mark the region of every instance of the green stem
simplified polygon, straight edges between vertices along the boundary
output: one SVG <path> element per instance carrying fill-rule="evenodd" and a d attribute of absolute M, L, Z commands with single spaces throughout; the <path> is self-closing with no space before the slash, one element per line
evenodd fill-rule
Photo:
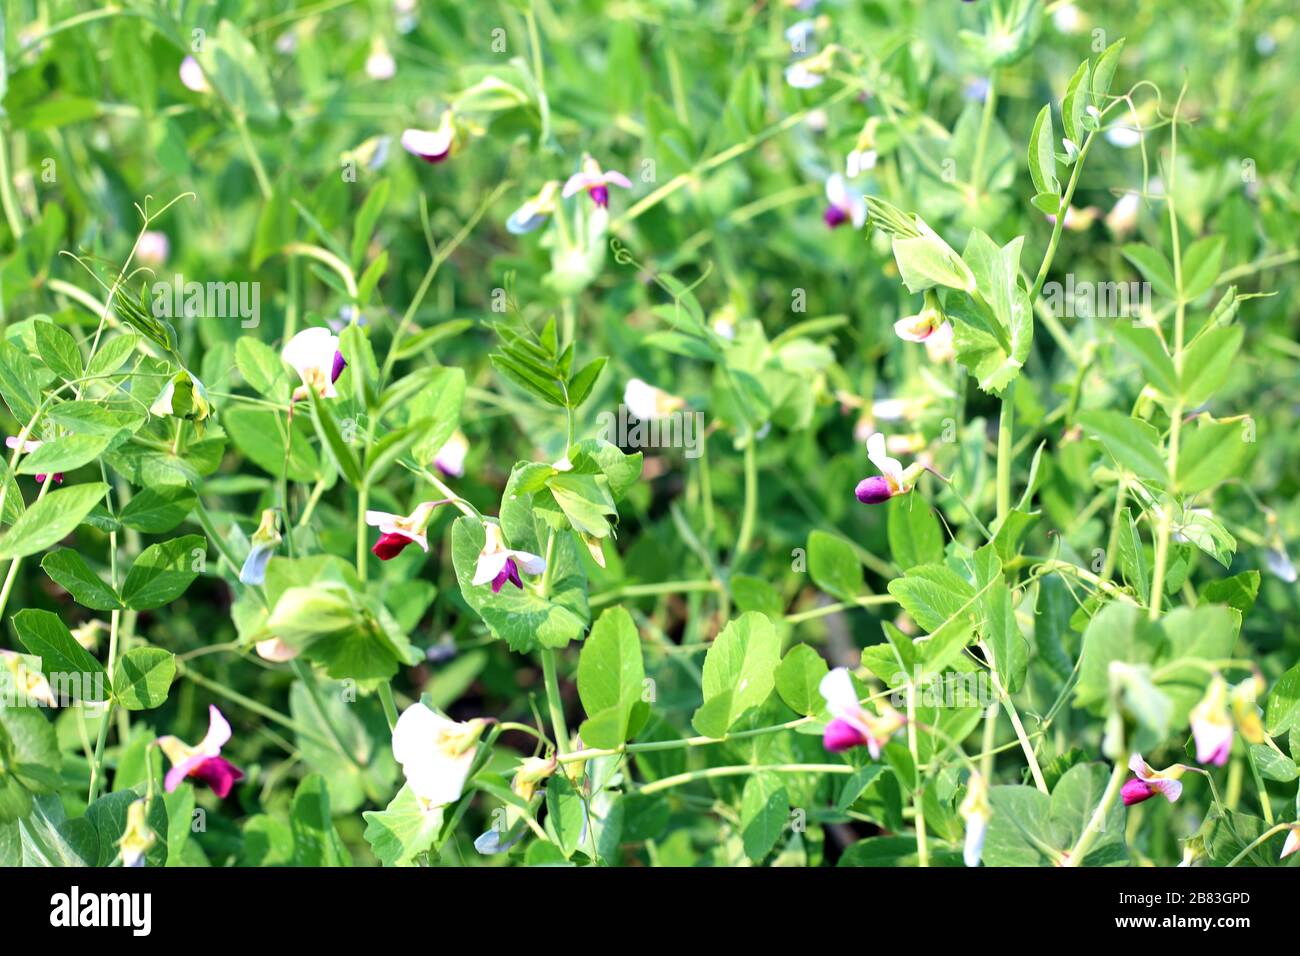
<path fill-rule="evenodd" d="M 915 711 L 916 686 L 909 684 L 907 691 L 907 731 L 908 745 L 913 767 L 912 796 L 918 865 L 924 868 L 929 866 L 929 857 L 924 808 L 923 791 L 921 785 L 919 765 L 919 755 Z"/>
<path fill-rule="evenodd" d="M 1045 795 L 1050 794 L 1038 762 L 1032 745 L 1024 728 L 1016 707 L 1008 691 L 1001 681 L 996 668 L 996 662 L 988 645 L 981 642 L 981 648 L 990 665 L 989 674 L 995 690 L 1013 726 L 1037 789 Z"/>
<path fill-rule="evenodd" d="M 745 554 L 751 542 L 757 509 L 757 472 L 755 446 L 755 439 L 752 434 L 744 450 L 744 500 L 742 518 L 734 552 L 731 559 L 733 565 Z"/>
<path fill-rule="evenodd" d="M 1011 469 L 1014 452 L 1013 432 L 1014 428 L 1014 402 L 1015 384 L 1014 380 L 1006 386 L 1001 398 L 998 432 L 996 470 L 996 510 L 999 529 L 1011 510 Z"/>
<path fill-rule="evenodd" d="M 774 765 L 745 765 L 714 767 L 682 773 L 657 780 L 635 789 L 636 793 L 648 795 L 700 780 L 713 779 L 726 776 L 749 775 L 761 772 L 786 773 L 820 773 L 853 774 L 858 769 L 846 764 L 776 764 Z"/>
<path fill-rule="evenodd" d="M 89 788 L 88 803 L 94 803 L 103 785 L 105 774 L 103 756 L 109 727 L 113 711 L 113 701 L 111 697 L 105 705 L 98 731 Z M 117 650 L 120 615 L 120 611 L 115 610 L 111 612 L 110 625 L 110 636 L 106 670 L 112 675 Z"/>
<path fill-rule="evenodd" d="M 390 731 L 394 729 L 398 720 L 398 713 L 390 681 L 385 681 L 379 684 L 379 695 Z"/>
<path fill-rule="evenodd" d="M 1226 865 L 1230 867 L 1235 866 L 1253 851 L 1275 835 L 1289 828 L 1293 824 L 1282 823 L 1272 827 L 1248 845 Z"/>

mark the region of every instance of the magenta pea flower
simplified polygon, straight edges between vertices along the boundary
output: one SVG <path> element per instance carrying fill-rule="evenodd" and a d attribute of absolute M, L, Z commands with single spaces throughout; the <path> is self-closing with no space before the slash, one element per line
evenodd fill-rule
<path fill-rule="evenodd" d="M 305 398 L 314 391 L 321 398 L 333 398 L 337 396 L 334 384 L 347 364 L 339 348 L 339 338 L 326 326 L 304 329 L 293 336 L 282 350 L 282 359 L 300 375 L 302 385 L 295 389 L 292 396 L 293 403 Z"/>
<path fill-rule="evenodd" d="M 1183 785 L 1179 779 L 1187 769 L 1183 764 L 1176 764 L 1162 771 L 1155 771 L 1137 754 L 1132 754 L 1128 767 L 1136 774 L 1136 778 L 1126 782 L 1121 789 L 1121 796 L 1125 806 L 1130 806 L 1144 801 L 1158 794 L 1162 795 L 1171 803 L 1176 802 L 1182 793 Z"/>
<path fill-rule="evenodd" d="M 507 581 L 522 590 L 521 571 L 532 576 L 545 572 L 546 561 L 540 556 L 527 552 L 507 548 L 500 527 L 492 522 L 485 526 L 485 543 L 477 560 L 475 573 L 471 583 L 476 587 L 491 582 L 493 593 L 498 593 Z"/>
<path fill-rule="evenodd" d="M 166 792 L 173 792 L 186 778 L 195 778 L 207 784 L 220 799 L 227 797 L 235 784 L 244 778 L 243 772 L 221 756 L 221 749 L 232 737 L 230 725 L 215 705 L 209 705 L 209 729 L 199 745 L 189 746 L 174 736 L 165 736 L 156 741 L 173 765 L 165 776 L 164 785 Z"/>
<path fill-rule="evenodd" d="M 1223 766 L 1227 762 L 1234 736 L 1234 725 L 1228 706 L 1228 687 L 1222 677 L 1216 674 L 1211 681 L 1203 698 L 1190 712 L 1189 721 L 1196 748 L 1196 758 L 1199 763 Z"/>
<path fill-rule="evenodd" d="M 865 198 L 858 192 L 850 190 L 844 177 L 836 172 L 826 179 L 826 196 L 828 204 L 823 216 L 826 225 L 832 229 L 851 221 L 854 228 L 859 229 L 865 224 L 867 213 Z"/>
<path fill-rule="evenodd" d="M 825 700 L 832 719 L 825 727 L 823 741 L 826 750 L 837 753 L 858 746 L 865 745 L 873 759 L 878 759 L 883 747 L 906 723 L 906 718 L 882 700 L 876 704 L 880 714 L 873 714 L 862 707 L 848 670 L 842 666 L 830 671 L 820 682 L 819 691 Z"/>
<path fill-rule="evenodd" d="M 454 114 L 450 109 L 443 112 L 438 128 L 432 131 L 413 128 L 406 129 L 400 139 L 401 146 L 413 155 L 431 164 L 441 163 L 449 157 L 455 144 L 456 132 Z"/>
<path fill-rule="evenodd" d="M 427 527 L 435 510 L 439 505 L 447 503 L 448 498 L 435 501 L 420 502 L 410 515 L 405 516 L 379 511 L 368 510 L 365 514 L 366 525 L 379 528 L 381 534 L 371 551 L 382 560 L 386 561 L 395 557 L 411 543 L 418 544 L 424 552 L 428 552 Z"/>
<path fill-rule="evenodd" d="M 865 504 L 876 504 L 881 503 L 896 495 L 910 492 L 917 476 L 924 466 L 918 463 L 904 469 L 899 461 L 887 455 L 886 436 L 876 431 L 867 439 L 868 459 L 882 474 L 864 479 L 856 485 L 855 494 L 859 501 Z"/>
<path fill-rule="evenodd" d="M 562 198 L 569 198 L 584 189 L 598 207 L 608 208 L 609 195 L 608 186 L 612 184 L 628 190 L 633 185 L 623 173 L 613 170 L 603 171 L 597 161 L 588 154 L 584 154 L 580 171 L 574 174 L 566 181 L 562 190 Z"/>
<path fill-rule="evenodd" d="M 55 484 L 62 484 L 64 480 L 64 473 L 57 472 L 52 475 L 48 475 L 43 473 L 35 475 L 35 479 L 38 484 L 44 484 L 48 479 L 52 478 Z M 22 454 L 32 454 L 45 443 L 39 440 L 29 439 L 22 442 Z M 13 436 L 8 436 L 5 441 L 6 447 L 16 450 L 19 446 L 18 439 Z"/>

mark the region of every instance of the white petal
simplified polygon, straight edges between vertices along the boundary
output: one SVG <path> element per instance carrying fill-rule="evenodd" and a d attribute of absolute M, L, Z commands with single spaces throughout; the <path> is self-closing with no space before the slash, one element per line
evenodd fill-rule
<path fill-rule="evenodd" d="M 658 395 L 660 390 L 638 378 L 634 378 L 627 383 L 624 395 L 624 403 L 635 418 L 642 420 L 651 420 L 657 416 Z"/>
<path fill-rule="evenodd" d="M 566 181 L 561 194 L 563 198 L 569 198 L 583 190 L 600 184 L 599 177 L 586 172 L 579 172 L 574 174 Z"/>
<path fill-rule="evenodd" d="M 1129 765 L 1129 769 L 1138 776 L 1141 780 L 1149 780 L 1152 774 L 1151 769 L 1139 754 L 1134 753 L 1130 758 Z"/>
<path fill-rule="evenodd" d="M 480 554 L 476 566 L 476 571 L 471 583 L 475 586 L 483 585 L 495 579 L 504 567 L 510 555 L 505 551 L 494 551 Z"/>
<path fill-rule="evenodd" d="M 830 204 L 840 209 L 847 209 L 850 204 L 849 196 L 843 175 L 836 173 L 827 178 L 825 188 L 826 197 Z"/>
<path fill-rule="evenodd" d="M 367 510 L 365 513 L 365 521 L 368 526 L 380 528 L 385 533 L 391 533 L 396 521 L 404 516 L 379 511 Z"/>
<path fill-rule="evenodd" d="M 434 131 L 409 128 L 404 131 L 400 139 L 401 146 L 409 152 L 420 157 L 438 157 L 449 151 L 455 130 L 448 124 L 444 124 Z"/>
<path fill-rule="evenodd" d="M 181 63 L 179 71 L 181 81 L 187 88 L 195 92 L 207 92 L 210 88 L 201 66 L 193 56 L 186 56 Z"/>
<path fill-rule="evenodd" d="M 519 570 L 531 575 L 541 574 L 545 571 L 546 563 L 542 557 L 525 551 L 510 550 L 505 553 L 514 559 Z"/>
<path fill-rule="evenodd" d="M 196 749 L 197 752 L 210 756 L 215 756 L 219 754 L 222 747 L 230 740 L 232 733 L 230 725 L 215 705 L 209 705 L 209 727 L 205 736 Z"/>
<path fill-rule="evenodd" d="M 299 332 L 285 344 L 281 352 L 283 360 L 298 372 L 301 377 L 306 377 L 305 372 L 312 370 L 324 371 L 327 381 L 332 370 L 335 355 L 339 350 L 339 338 L 327 327 L 312 327 Z"/>
<path fill-rule="evenodd" d="M 857 716 L 861 708 L 848 670 L 843 667 L 837 667 L 828 672 L 822 679 L 819 685 L 819 692 L 826 701 L 828 709 L 832 716 L 842 719 L 849 720 Z"/>

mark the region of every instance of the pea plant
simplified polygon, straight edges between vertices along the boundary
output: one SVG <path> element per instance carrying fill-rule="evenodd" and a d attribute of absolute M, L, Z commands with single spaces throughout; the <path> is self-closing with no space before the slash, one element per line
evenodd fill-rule
<path fill-rule="evenodd" d="M 1300 692 L 1294 448 L 1295 123 L 1283 128 L 1298 34 L 1281 4 L 1231 4 L 1233 23 L 1210 27 L 1183 6 L 992 0 L 973 4 L 715 3 L 547 4 L 145 2 L 96 7 L 4 3 L 0 387 L 7 451 L 0 493 L 0 860 L 7 865 L 1293 866 L 1300 857 Z M 1180 70 L 1182 42 L 1227 63 L 1218 82 Z"/>

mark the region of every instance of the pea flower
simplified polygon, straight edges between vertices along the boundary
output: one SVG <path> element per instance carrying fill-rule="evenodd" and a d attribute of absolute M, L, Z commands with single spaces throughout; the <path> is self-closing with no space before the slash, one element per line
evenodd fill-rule
<path fill-rule="evenodd" d="M 1162 795 L 1171 803 L 1176 802 L 1180 797 L 1183 787 L 1180 778 L 1187 768 L 1181 764 L 1176 764 L 1162 771 L 1156 771 L 1149 767 L 1139 754 L 1132 754 L 1128 767 L 1136 774 L 1136 778 L 1126 782 L 1121 789 L 1121 796 L 1125 806 L 1130 806 L 1144 801 L 1158 794 Z"/>
<path fill-rule="evenodd" d="M 553 774 L 559 764 L 553 756 L 549 759 L 538 757 L 531 757 L 523 759 L 516 771 L 511 784 L 511 789 L 526 802 L 531 801 L 539 784 Z"/>
<path fill-rule="evenodd" d="M 923 309 L 919 313 L 899 319 L 894 324 L 894 331 L 901 340 L 913 342 L 924 342 L 946 322 L 946 317 L 939 305 L 937 297 L 931 292 L 926 292 Z"/>
<path fill-rule="evenodd" d="M 434 465 L 446 475 L 457 478 L 463 477 L 465 460 L 469 446 L 468 440 L 461 430 L 457 429 L 438 451 L 435 456 Z"/>
<path fill-rule="evenodd" d="M 193 92 L 204 93 L 209 92 L 211 88 L 201 66 L 193 56 L 186 56 L 181 63 L 179 70 L 179 74 L 182 84 Z"/>
<path fill-rule="evenodd" d="M 48 681 L 39 669 L 28 668 L 24 655 L 7 649 L 0 649 L 0 668 L 10 674 L 9 684 L 15 703 L 21 706 L 30 701 L 50 707 L 59 705 Z"/>
<path fill-rule="evenodd" d="M 405 516 L 379 511 L 368 510 L 365 514 L 366 525 L 379 528 L 381 533 L 371 551 L 382 560 L 386 561 L 395 557 L 411 543 L 417 543 L 424 552 L 428 553 L 427 528 L 435 509 L 440 505 L 446 503 L 448 499 L 421 502 L 410 515 Z"/>
<path fill-rule="evenodd" d="M 830 46 L 815 55 L 798 60 L 787 67 L 784 73 L 787 84 L 798 89 L 811 89 L 821 85 L 826 80 L 826 75 L 833 66 L 834 47 Z"/>
<path fill-rule="evenodd" d="M 635 418 L 645 421 L 666 417 L 685 408 L 687 403 L 681 398 L 649 384 L 638 378 L 630 379 L 625 388 L 623 403 Z"/>
<path fill-rule="evenodd" d="M 270 508 L 263 511 L 260 525 L 252 537 L 250 550 L 240 570 L 239 579 L 244 585 L 260 585 L 264 583 L 267 564 L 282 538 L 277 528 L 277 511 Z"/>
<path fill-rule="evenodd" d="M 988 802 L 988 785 L 982 774 L 973 770 L 967 784 L 967 793 L 958 811 L 966 822 L 966 832 L 963 856 L 965 864 L 969 867 L 979 866 L 987 825 L 992 812 Z"/>
<path fill-rule="evenodd" d="M 828 205 L 823 215 L 824 221 L 829 228 L 834 229 L 846 222 L 851 221 L 855 229 L 859 229 L 865 224 L 867 213 L 865 198 L 861 195 L 850 191 L 844 177 L 836 172 L 826 179 L 826 195 Z"/>
<path fill-rule="evenodd" d="M 243 772 L 221 756 L 222 747 L 232 738 L 230 725 L 215 705 L 209 705 L 209 729 L 199 745 L 191 747 L 171 734 L 158 739 L 157 743 L 173 765 L 165 776 L 164 785 L 166 792 L 174 792 L 186 778 L 196 778 L 206 783 L 219 798 L 227 797 L 235 784 L 244 778 Z"/>
<path fill-rule="evenodd" d="M 1196 758 L 1199 763 L 1222 766 L 1226 763 L 1230 752 L 1234 734 L 1234 728 L 1227 704 L 1227 684 L 1217 673 L 1211 681 L 1203 698 L 1192 710 L 1189 715 L 1191 730 L 1196 746 Z"/>
<path fill-rule="evenodd" d="M 328 327 L 320 326 L 302 330 L 293 336 L 282 350 L 282 359 L 299 374 L 303 384 L 294 390 L 291 401 L 295 402 L 308 397 L 313 391 L 321 398 L 332 398 L 337 396 L 334 384 L 347 364 L 339 348 L 339 338 Z"/>
<path fill-rule="evenodd" d="M 437 713 L 422 703 L 415 703 L 402 713 L 393 729 L 392 744 L 394 757 L 401 766 L 408 785 L 428 809 L 449 804 L 460 797 L 473 762 L 478 741 L 487 721 L 480 719 L 463 722 L 453 721 Z"/>
<path fill-rule="evenodd" d="M 539 228 L 555 212 L 560 185 L 557 181 L 553 180 L 545 183 L 539 192 L 527 200 L 511 214 L 506 223 L 506 227 L 509 232 L 516 235 L 526 234 Z"/>
<path fill-rule="evenodd" d="M 532 575 L 542 574 L 547 564 L 542 557 L 523 551 L 507 549 L 499 525 L 489 522 L 485 526 L 485 544 L 478 557 L 472 584 L 478 586 L 491 582 L 493 593 L 498 593 L 508 580 L 521 590 L 523 586 L 519 571 Z"/>
<path fill-rule="evenodd" d="M 27 439 L 22 444 L 22 454 L 32 454 L 45 443 L 39 440 Z M 61 484 L 64 480 L 64 473 L 56 472 L 52 476 L 43 473 L 35 475 L 35 479 L 38 484 L 43 484 L 51 477 L 56 484 Z M 8 436 L 5 442 L 7 448 L 16 449 L 20 446 L 18 439 L 13 436 Z"/>
<path fill-rule="evenodd" d="M 449 157 L 455 144 L 456 134 L 454 115 L 451 110 L 446 110 L 442 115 L 438 128 L 432 131 L 410 128 L 405 130 L 400 139 L 401 146 L 413 155 L 431 164 L 436 164 L 444 161 Z"/>
<path fill-rule="evenodd" d="M 930 334 L 923 342 L 929 359 L 936 363 L 944 363 L 950 361 L 955 355 L 955 349 L 953 339 L 953 328 L 950 322 L 945 321 Z"/>
<path fill-rule="evenodd" d="M 1138 217 L 1140 204 L 1138 195 L 1134 193 L 1126 193 L 1118 199 L 1104 220 L 1109 231 L 1117 237 L 1121 237 L 1131 233 L 1136 226 Z"/>
<path fill-rule="evenodd" d="M 1256 701 L 1268 688 L 1261 674 L 1256 673 L 1232 688 L 1230 696 L 1233 718 L 1237 729 L 1249 744 L 1265 744 L 1267 737 Z"/>
<path fill-rule="evenodd" d="M 868 119 L 856 140 L 854 148 L 848 155 L 846 161 L 846 176 L 850 179 L 855 178 L 862 173 L 873 169 L 877 163 L 878 155 L 876 149 L 876 132 L 880 122 L 879 118 L 873 116 Z"/>
<path fill-rule="evenodd" d="M 584 154 L 580 171 L 574 174 L 565 182 L 562 192 L 563 198 L 568 198 L 585 189 L 595 204 L 603 209 L 608 207 L 609 194 L 608 187 L 611 183 L 625 189 L 630 189 L 632 185 L 626 176 L 616 170 L 603 171 L 597 161 L 588 154 Z"/>
<path fill-rule="evenodd" d="M 867 439 L 868 459 L 882 474 L 864 479 L 855 487 L 855 494 L 859 501 L 865 504 L 876 504 L 881 503 L 896 495 L 910 492 L 916 477 L 925 466 L 916 463 L 905 470 L 899 461 L 887 455 L 886 436 L 876 431 Z"/>
<path fill-rule="evenodd" d="M 877 704 L 879 715 L 872 714 L 861 706 L 848 670 L 842 666 L 830 671 L 820 682 L 819 691 L 825 700 L 832 718 L 824 730 L 823 743 L 826 750 L 838 753 L 856 746 L 865 745 L 873 759 L 878 759 L 882 748 L 906 723 L 906 718 L 883 701 Z"/>
<path fill-rule="evenodd" d="M 1281 853 L 1279 859 L 1284 859 L 1288 856 L 1300 850 L 1300 824 L 1294 824 L 1290 828 Z"/>
<path fill-rule="evenodd" d="M 123 866 L 129 868 L 144 866 L 146 853 L 153 847 L 156 841 L 156 836 L 146 821 L 146 802 L 143 798 L 134 801 L 128 806 L 126 824 L 123 834 L 118 843 Z"/>
<path fill-rule="evenodd" d="M 161 231 L 149 230 L 141 234 L 136 246 L 136 258 L 141 264 L 149 266 L 160 266 L 167 260 L 170 250 L 170 242 L 168 236 Z"/>
<path fill-rule="evenodd" d="M 255 643 L 255 651 L 261 659 L 274 663 L 283 663 L 294 659 L 299 656 L 300 650 L 288 644 L 278 637 L 271 637 Z"/>
<path fill-rule="evenodd" d="M 391 79 L 396 74 L 396 62 L 381 38 L 375 38 L 372 44 L 371 51 L 365 63 L 365 71 L 368 77 L 375 80 L 384 81 Z"/>
<path fill-rule="evenodd" d="M 207 398 L 206 390 L 202 383 L 187 370 L 181 369 L 169 378 L 161 391 L 149 408 L 150 413 L 157 416 L 191 420 L 199 425 L 211 415 L 212 407 Z"/>

